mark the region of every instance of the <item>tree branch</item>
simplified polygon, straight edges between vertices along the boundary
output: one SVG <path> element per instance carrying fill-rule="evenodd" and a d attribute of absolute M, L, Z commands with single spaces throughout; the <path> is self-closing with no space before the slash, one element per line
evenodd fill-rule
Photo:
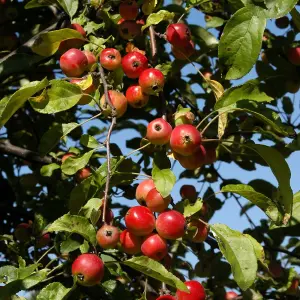
<path fill-rule="evenodd" d="M 152 64 L 154 65 L 156 64 L 157 56 L 157 46 L 155 32 L 153 27 L 152 24 L 149 28 L 150 40 L 151 51 L 152 57 Z"/>
<path fill-rule="evenodd" d="M 112 132 L 113 129 L 116 123 L 116 117 L 117 113 L 116 109 L 113 105 L 109 96 L 107 84 L 104 71 L 101 65 L 99 65 L 99 68 L 101 80 L 103 85 L 106 104 L 109 105 L 112 111 L 112 121 L 109 128 L 105 142 L 106 146 L 107 169 L 107 175 L 104 194 L 103 207 L 102 219 L 103 223 L 106 223 L 106 218 L 107 204 L 108 194 L 110 182 L 111 173 L 110 154 L 110 139 Z"/>
<path fill-rule="evenodd" d="M 9 140 L 5 139 L 6 140 L 0 140 L 0 152 L 6 154 L 15 156 L 25 160 L 42 164 L 50 164 L 56 161 L 55 160 L 55 159 L 49 156 L 43 156 L 36 152 L 16 146 L 12 144 L 11 144 Z"/>

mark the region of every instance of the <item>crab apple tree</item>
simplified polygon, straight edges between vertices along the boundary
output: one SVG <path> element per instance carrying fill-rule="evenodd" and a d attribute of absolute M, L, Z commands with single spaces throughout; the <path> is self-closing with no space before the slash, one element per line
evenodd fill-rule
<path fill-rule="evenodd" d="M 299 103 L 300 75 L 300 8 L 298 0 L 158 1 L 117 0 L 111 1 L 48 0 L 0 1 L 0 299 L 98 300 L 103 299 L 149 300 L 300 299 L 299 279 L 300 191 L 299 185 L 300 115 Z"/>

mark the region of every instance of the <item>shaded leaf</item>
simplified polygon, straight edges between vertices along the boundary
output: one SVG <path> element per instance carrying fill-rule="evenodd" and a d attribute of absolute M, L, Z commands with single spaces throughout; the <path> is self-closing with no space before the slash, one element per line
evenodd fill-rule
<path fill-rule="evenodd" d="M 69 157 L 63 162 L 61 168 L 63 173 L 67 174 L 68 175 L 73 175 L 78 171 L 84 168 L 88 163 L 90 159 L 94 152 L 94 150 L 89 150 L 91 151 L 87 152 L 81 156 Z"/>
<path fill-rule="evenodd" d="M 153 13 L 148 16 L 147 19 L 146 23 L 143 27 L 142 25 L 142 31 L 152 25 L 155 25 L 161 23 L 159 22 L 170 20 L 174 18 L 175 14 L 171 12 L 164 10 L 160 10 L 156 13 Z"/>
<path fill-rule="evenodd" d="M 22 107 L 27 100 L 35 94 L 46 87 L 48 85 L 48 81 L 46 77 L 41 81 L 34 81 L 27 84 L 23 86 L 11 96 L 9 98 L 7 97 L 3 98 L 0 102 L 0 128 L 7 122 L 18 109 Z"/>
<path fill-rule="evenodd" d="M 78 0 L 57 0 L 58 2 L 64 10 L 71 18 L 76 14 L 78 7 Z"/>
<path fill-rule="evenodd" d="M 57 163 L 53 163 L 51 164 L 42 166 L 41 171 L 40 169 L 40 174 L 43 176 L 47 177 L 51 177 L 53 173 L 53 171 L 54 171 L 58 169 L 60 169 L 60 165 L 56 164 Z"/>
<path fill-rule="evenodd" d="M 39 300 L 62 300 L 68 294 L 71 289 L 69 288 L 64 287 L 61 283 L 57 282 L 53 282 L 48 285 L 41 290 L 36 299 Z"/>
<path fill-rule="evenodd" d="M 60 45 L 61 41 L 70 39 L 74 38 L 83 40 L 84 42 L 84 37 L 77 31 L 72 29 L 64 28 L 65 29 L 55 30 L 40 34 L 33 44 L 32 49 L 33 52 L 38 54 L 42 56 L 50 56 L 54 54 L 58 49 Z"/>

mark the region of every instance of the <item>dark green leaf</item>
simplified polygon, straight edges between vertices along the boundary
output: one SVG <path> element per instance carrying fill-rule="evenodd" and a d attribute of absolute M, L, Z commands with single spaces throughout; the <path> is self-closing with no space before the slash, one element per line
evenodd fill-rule
<path fill-rule="evenodd" d="M 218 39 L 211 33 L 202 27 L 198 25 L 189 25 L 192 35 L 195 39 L 197 42 L 197 39 L 201 41 L 206 47 L 211 48 L 216 48 L 219 43 Z"/>
<path fill-rule="evenodd" d="M 76 233 L 81 235 L 94 246 L 96 243 L 96 232 L 94 228 L 89 222 L 87 218 L 75 215 L 66 214 L 49 225 L 45 230 L 46 232 L 63 231 L 72 233 Z"/>
<path fill-rule="evenodd" d="M 25 9 L 38 8 L 36 7 L 48 6 L 53 5 L 53 0 L 33 0 L 29 1 L 25 6 Z"/>
<path fill-rule="evenodd" d="M 76 123 L 67 123 L 65 124 L 55 124 L 42 136 L 39 147 L 39 152 L 43 154 L 46 154 L 52 150 L 59 142 L 62 137 L 67 135 L 69 133 L 74 129 L 80 125 Z"/>
<path fill-rule="evenodd" d="M 285 222 L 287 222 L 290 216 L 292 211 L 293 199 L 293 193 L 290 184 L 291 173 L 288 165 L 282 154 L 275 149 L 264 145 L 246 145 L 255 151 L 259 155 L 263 158 L 270 167 L 277 180 L 279 185 L 278 190 L 277 201 L 282 204 L 285 210 L 286 216 Z"/>
<path fill-rule="evenodd" d="M 135 257 L 123 262 L 126 265 L 144 274 L 167 284 L 183 291 L 188 291 L 187 288 L 181 280 L 180 280 L 170 272 L 161 264 L 160 263 L 149 258 L 144 256 L 140 256 L 142 257 Z"/>

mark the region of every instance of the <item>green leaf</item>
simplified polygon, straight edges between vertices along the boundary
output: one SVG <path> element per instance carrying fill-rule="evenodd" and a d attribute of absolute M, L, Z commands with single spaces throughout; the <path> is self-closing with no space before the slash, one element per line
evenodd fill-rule
<path fill-rule="evenodd" d="M 61 283 L 57 282 L 53 282 L 48 285 L 41 290 L 36 299 L 39 300 L 62 300 L 68 294 L 71 289 L 69 288 L 65 288 Z"/>
<path fill-rule="evenodd" d="M 0 268 L 0 283 L 4 283 L 7 284 L 18 279 L 18 268 L 17 268 L 13 266 L 7 265 L 9 266 L 4 266 Z"/>
<path fill-rule="evenodd" d="M 51 151 L 59 142 L 62 137 L 65 136 L 71 132 L 71 131 L 79 126 L 79 124 L 75 123 L 67 123 L 65 124 L 54 124 L 42 137 L 39 146 L 39 152 L 44 155 Z"/>
<path fill-rule="evenodd" d="M 55 30 L 40 34 L 33 44 L 32 49 L 33 52 L 42 56 L 48 57 L 56 53 L 60 45 L 61 41 L 76 38 L 84 41 L 85 40 L 83 36 L 77 31 L 72 29 L 64 28 L 65 29 Z"/>
<path fill-rule="evenodd" d="M 61 168 L 63 173 L 64 173 L 67 175 L 73 175 L 79 170 L 83 169 L 88 163 L 90 159 L 93 154 L 94 150 L 91 150 L 80 156 L 72 157 L 68 157 L 62 164 Z"/>
<path fill-rule="evenodd" d="M 71 192 L 70 196 L 69 207 L 71 213 L 73 214 L 77 214 L 81 207 L 85 204 L 87 200 L 91 199 L 95 194 L 97 190 L 97 186 L 95 185 L 98 183 L 94 183 L 94 175 L 93 175 L 91 176 L 90 176 L 79 184 L 75 186 Z"/>
<path fill-rule="evenodd" d="M 249 6 L 249 7 L 242 8 L 233 15 L 226 25 L 219 44 L 219 57 L 220 63 L 226 75 L 226 80 L 241 78 L 249 72 L 255 63 L 259 55 L 261 47 L 263 34 L 266 26 L 266 20 L 261 8 Z"/>
<path fill-rule="evenodd" d="M 219 27 L 223 25 L 225 21 L 222 18 L 213 16 L 213 17 L 210 18 L 206 23 L 206 27 L 209 28 L 214 28 Z"/>
<path fill-rule="evenodd" d="M 142 31 L 152 25 L 156 25 L 163 21 L 165 21 L 173 19 L 175 15 L 174 13 L 164 10 L 160 10 L 156 13 L 153 13 L 148 16 L 146 23 L 143 27 L 142 25 Z"/>
<path fill-rule="evenodd" d="M 86 147 L 94 149 L 95 148 L 99 147 L 100 145 L 99 143 L 94 137 L 87 134 L 83 134 L 85 135 L 82 135 L 80 139 L 80 143 Z"/>
<path fill-rule="evenodd" d="M 47 99 L 44 101 L 38 102 L 30 99 L 30 103 L 33 108 L 40 113 L 47 114 L 51 114 L 67 110 L 76 105 L 82 96 L 82 91 L 80 87 L 76 84 L 72 84 L 68 82 L 60 80 L 52 80 L 50 89 L 47 92 Z"/>
<path fill-rule="evenodd" d="M 51 164 L 42 166 L 41 171 L 40 169 L 40 174 L 43 176 L 47 177 L 51 177 L 53 173 L 56 169 L 60 169 L 60 165 L 56 164 L 57 163 L 53 163 Z"/>
<path fill-rule="evenodd" d="M 27 100 L 35 94 L 46 87 L 48 85 L 48 81 L 46 77 L 41 81 L 34 81 L 27 84 L 23 86 L 11 96 L 9 98 L 7 97 L 3 98 L 0 102 L 0 128 L 7 122 L 18 109 L 22 107 Z"/>
<path fill-rule="evenodd" d="M 149 258 L 144 256 L 139 256 L 141 257 L 135 257 L 125 261 L 122 263 L 144 274 L 167 284 L 180 290 L 188 292 L 188 290 L 184 283 L 175 276 L 170 272 L 161 264 L 160 263 Z"/>
<path fill-rule="evenodd" d="M 193 203 L 188 199 L 183 200 L 185 201 L 180 201 L 180 202 L 176 204 L 175 209 L 179 211 L 183 214 L 185 218 L 189 217 L 195 214 L 200 211 L 203 205 L 203 201 L 201 199 L 197 199 L 197 201 Z"/>
<path fill-rule="evenodd" d="M 152 176 L 155 186 L 158 191 L 164 198 L 170 195 L 171 192 L 176 182 L 176 177 L 174 173 L 169 169 L 159 169 L 157 165 L 156 166 L 155 161 L 153 163 Z"/>
<path fill-rule="evenodd" d="M 53 5 L 53 0 L 33 0 L 29 1 L 25 6 L 25 9 L 38 8 L 36 7 L 48 6 Z"/>
<path fill-rule="evenodd" d="M 260 102 L 269 102 L 275 99 L 266 95 L 264 91 L 262 89 L 261 84 L 259 80 L 255 79 L 256 80 L 250 80 L 243 84 L 239 86 L 232 87 L 226 90 L 222 96 L 219 100 L 215 105 L 215 110 L 229 106 L 242 100 L 250 100 Z"/>
<path fill-rule="evenodd" d="M 243 184 L 233 184 L 231 185 L 227 185 L 223 187 L 222 186 L 221 192 L 228 192 L 235 193 L 244 197 L 264 211 L 271 220 L 277 223 L 278 221 L 282 220 L 283 217 L 280 212 L 275 203 L 269 198 L 263 194 L 258 192 L 254 190 L 251 186 Z"/>
<path fill-rule="evenodd" d="M 220 250 L 231 266 L 232 272 L 235 280 L 241 289 L 245 290 L 252 286 L 256 278 L 257 267 L 257 258 L 251 241 L 246 236 L 239 232 L 231 229 L 223 224 L 215 224 L 210 227 L 219 245 Z"/>
<path fill-rule="evenodd" d="M 91 198 L 80 210 L 80 215 L 82 215 L 86 217 L 87 218 L 91 218 L 95 211 L 99 211 L 101 206 L 103 202 L 103 200 L 98 198 Z"/>
<path fill-rule="evenodd" d="M 69 253 L 78 249 L 79 249 L 82 244 L 82 240 L 78 239 L 79 238 L 74 237 L 71 235 L 65 240 L 61 243 L 60 248 L 60 252 L 63 253 Z"/>
<path fill-rule="evenodd" d="M 80 234 L 82 236 L 93 245 L 97 244 L 96 243 L 96 232 L 94 228 L 88 220 L 89 219 L 79 216 L 75 215 L 65 214 L 60 218 L 56 220 L 45 229 L 45 232 L 63 231 L 67 232 Z"/>
<path fill-rule="evenodd" d="M 246 146 L 258 153 L 257 154 L 261 156 L 270 167 L 277 180 L 279 185 L 278 190 L 277 201 L 283 205 L 286 214 L 285 219 L 287 223 L 292 211 L 293 201 L 293 193 L 290 184 L 291 173 L 288 165 L 282 154 L 275 149 L 264 145 L 248 145 Z"/>
<path fill-rule="evenodd" d="M 57 0 L 58 2 L 64 10 L 71 18 L 76 14 L 78 7 L 78 0 Z"/>
<path fill-rule="evenodd" d="M 265 263 L 265 254 L 264 249 L 259 242 L 250 235 L 246 234 L 244 234 L 251 242 L 253 246 L 253 248 L 255 252 L 258 262 L 259 261 L 267 267 L 267 265 Z"/>
<path fill-rule="evenodd" d="M 265 14 L 267 18 L 279 18 L 284 16 L 292 10 L 297 3 L 299 1 L 295 0 L 264 0 L 265 4 L 268 9 Z"/>
<path fill-rule="evenodd" d="M 189 25 L 193 38 L 194 36 L 195 41 L 199 40 L 201 43 L 201 45 L 204 41 L 204 45 L 209 48 L 216 48 L 219 43 L 218 39 L 211 33 L 204 28 L 198 25 Z"/>

